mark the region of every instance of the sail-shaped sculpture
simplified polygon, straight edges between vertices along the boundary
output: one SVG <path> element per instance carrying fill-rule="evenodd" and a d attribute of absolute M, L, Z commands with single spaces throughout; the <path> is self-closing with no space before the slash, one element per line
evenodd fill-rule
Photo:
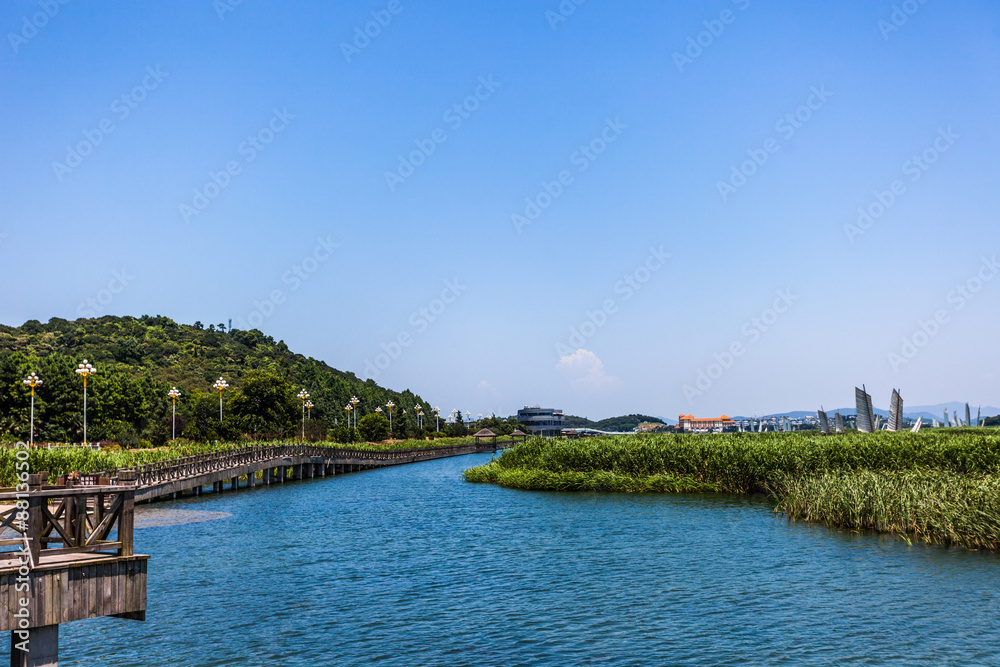
<path fill-rule="evenodd" d="M 921 430 L 922 424 L 922 416 L 917 418 L 918 419 L 914 426 L 911 430 L 913 433 L 917 433 Z"/>
<path fill-rule="evenodd" d="M 890 405 L 890 412 L 887 426 L 887 430 L 895 432 L 903 430 L 903 402 L 898 390 L 894 389 L 892 393 Z"/>
<path fill-rule="evenodd" d="M 865 433 L 872 433 L 875 429 L 874 417 L 871 396 L 866 391 L 863 384 L 863 388 L 856 388 L 856 403 L 857 425 L 858 431 Z"/>
<path fill-rule="evenodd" d="M 820 429 L 822 433 L 827 434 L 831 433 L 828 417 L 826 412 L 822 410 L 822 405 L 821 408 L 817 413 L 820 423 Z"/>
<path fill-rule="evenodd" d="M 967 402 L 965 405 L 965 422 L 964 426 L 968 427 L 971 426 L 971 418 L 970 407 Z"/>
<path fill-rule="evenodd" d="M 842 415 L 838 412 L 839 413 L 835 413 L 835 429 L 836 433 L 841 434 L 845 434 L 845 429 Z"/>

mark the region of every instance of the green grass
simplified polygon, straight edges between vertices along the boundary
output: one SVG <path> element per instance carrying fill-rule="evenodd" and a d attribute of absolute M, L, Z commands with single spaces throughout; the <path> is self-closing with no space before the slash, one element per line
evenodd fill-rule
<path fill-rule="evenodd" d="M 504 452 L 496 461 L 465 471 L 465 480 L 522 489 L 572 491 L 766 493 L 776 501 L 777 509 L 790 517 L 856 530 L 871 530 L 894 533 L 938 544 L 956 544 L 972 548 L 997 549 L 1000 517 L 1000 435 L 995 431 L 942 429 L 919 434 L 905 433 L 850 434 L 839 438 L 812 434 L 636 435 L 576 440 L 533 441 Z"/>

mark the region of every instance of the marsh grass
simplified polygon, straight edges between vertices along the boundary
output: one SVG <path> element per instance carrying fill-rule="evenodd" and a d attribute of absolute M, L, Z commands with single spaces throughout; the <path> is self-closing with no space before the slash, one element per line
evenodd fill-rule
<path fill-rule="evenodd" d="M 788 517 L 856 530 L 875 530 L 940 544 L 998 550 L 1000 531 L 1000 434 L 992 431 L 939 430 L 917 434 L 885 432 L 834 437 L 811 434 L 637 435 L 575 440 L 534 440 L 503 453 L 496 461 L 465 471 L 465 480 L 522 489 L 572 491 L 767 493 Z"/>

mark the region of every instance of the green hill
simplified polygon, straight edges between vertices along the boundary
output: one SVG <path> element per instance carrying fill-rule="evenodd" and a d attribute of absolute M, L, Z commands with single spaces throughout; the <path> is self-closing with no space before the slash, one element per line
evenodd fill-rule
<path fill-rule="evenodd" d="M 177 404 L 178 434 L 193 439 L 233 438 L 250 433 L 256 437 L 283 437 L 297 433 L 302 405 L 295 395 L 305 387 L 313 406 L 308 430 L 315 439 L 346 417 L 345 407 L 352 396 L 359 397 L 362 416 L 392 400 L 396 433 L 417 428 L 412 406 L 426 403 L 410 391 L 395 392 L 333 368 L 318 360 L 293 353 L 286 345 L 256 330 L 247 331 L 179 324 L 166 317 L 105 317 L 71 321 L 55 318 L 45 324 L 32 320 L 19 327 L 0 326 L 0 436 L 28 439 L 29 390 L 21 383 L 30 372 L 36 372 L 44 383 L 37 391 L 35 409 L 36 440 L 79 442 L 82 438 L 82 382 L 74 370 L 86 358 L 99 370 L 88 382 L 88 440 L 108 440 L 134 445 L 144 440 L 158 445 L 170 437 L 170 404 L 166 392 L 174 385 L 183 393 Z M 221 375 L 233 387 L 223 395 L 228 407 L 225 422 L 218 423 L 219 397 L 211 385 Z"/>
<path fill-rule="evenodd" d="M 564 416 L 565 428 L 591 428 L 610 431 L 632 431 L 641 423 L 648 422 L 660 424 L 664 423 L 661 419 L 645 415 L 634 414 L 604 419 L 596 422 L 583 417 L 568 415 Z"/>

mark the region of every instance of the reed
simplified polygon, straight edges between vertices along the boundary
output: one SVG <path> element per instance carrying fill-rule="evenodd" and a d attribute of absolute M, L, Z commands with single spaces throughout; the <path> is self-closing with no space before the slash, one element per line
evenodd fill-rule
<path fill-rule="evenodd" d="M 813 434 L 634 435 L 575 440 L 534 440 L 507 451 L 489 464 L 464 471 L 465 480 L 522 489 L 571 491 L 766 493 L 776 501 L 776 509 L 790 517 L 851 529 L 887 532 L 938 544 L 998 550 L 1000 529 L 1000 435 L 993 431 L 939 430 L 922 433 L 852 433 L 839 438 Z"/>
<path fill-rule="evenodd" d="M 944 546 L 959 545 L 966 548 L 1000 551 L 1000 476 L 958 473 L 936 470 L 908 470 L 904 471 L 875 471 L 835 472 L 796 478 L 788 476 L 783 479 L 776 509 L 789 517 L 853 530 L 889 533 Z"/>

